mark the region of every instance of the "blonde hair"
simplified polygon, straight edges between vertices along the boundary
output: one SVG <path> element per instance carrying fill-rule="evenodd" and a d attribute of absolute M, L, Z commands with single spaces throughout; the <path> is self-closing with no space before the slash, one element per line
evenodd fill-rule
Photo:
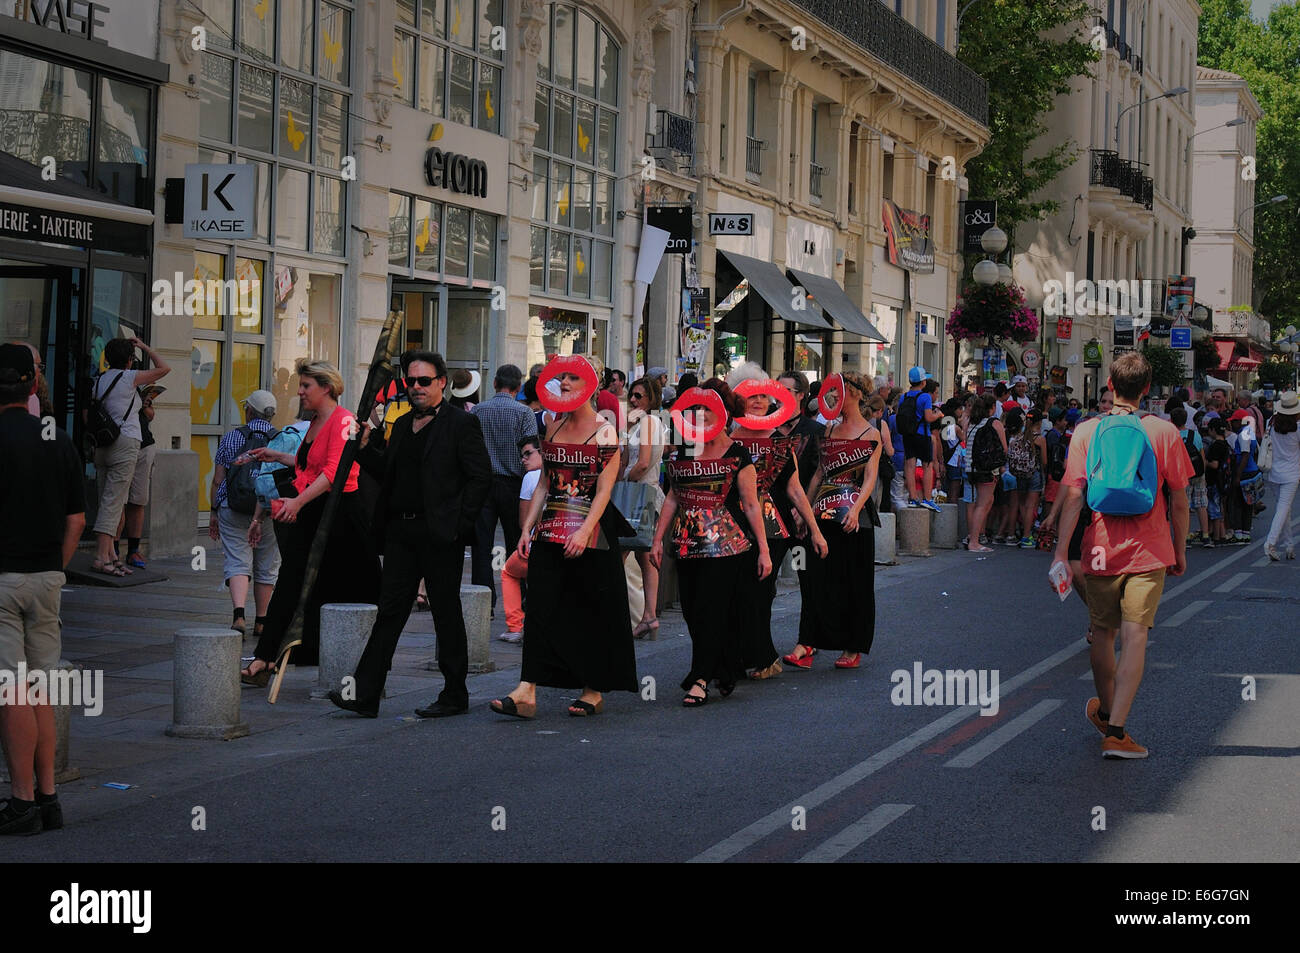
<path fill-rule="evenodd" d="M 336 400 L 341 396 L 344 390 L 344 382 L 340 372 L 333 364 L 325 361 L 311 361 L 305 358 L 299 358 L 295 366 L 295 374 L 300 377 L 305 376 L 311 377 L 323 388 L 328 389 L 332 398 Z"/>
<path fill-rule="evenodd" d="M 747 380 L 765 381 L 770 380 L 770 376 L 757 362 L 747 361 L 739 365 L 728 373 L 725 378 L 726 383 L 733 389 L 741 382 Z"/>

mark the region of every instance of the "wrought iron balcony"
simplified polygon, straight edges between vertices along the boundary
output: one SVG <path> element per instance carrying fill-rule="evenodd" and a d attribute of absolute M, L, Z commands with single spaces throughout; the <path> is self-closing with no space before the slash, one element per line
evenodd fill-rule
<path fill-rule="evenodd" d="M 1144 74 L 1144 63 L 1143 59 L 1140 55 L 1134 54 L 1133 58 L 1132 58 L 1134 70 L 1139 74 Z"/>
<path fill-rule="evenodd" d="M 1118 168 L 1120 161 L 1118 153 L 1108 150 L 1091 149 L 1090 154 L 1090 172 L 1089 181 L 1090 185 L 1118 188 Z"/>
<path fill-rule="evenodd" d="M 1141 196 L 1139 200 L 1147 210 L 1153 209 L 1154 199 L 1154 192 L 1153 179 L 1145 175 L 1141 177 Z"/>
<path fill-rule="evenodd" d="M 761 177 L 762 171 L 761 154 L 766 145 L 765 141 L 752 137 L 746 136 L 746 173 Z"/>
<path fill-rule="evenodd" d="M 1090 170 L 1089 181 L 1090 185 L 1117 189 L 1121 194 L 1149 209 L 1153 207 L 1154 190 L 1151 178 L 1144 175 L 1140 164 L 1122 159 L 1115 151 L 1092 149 L 1090 153 Z"/>
<path fill-rule="evenodd" d="M 988 126 L 988 84 L 986 80 L 885 5 L 873 0 L 789 0 L 793 5 L 804 10 L 843 37 L 915 82 L 939 96 L 963 113 L 984 126 Z"/>
<path fill-rule="evenodd" d="M 819 199 L 822 197 L 822 180 L 826 171 L 825 167 L 814 162 L 810 162 L 810 180 L 809 189 L 812 196 Z"/>
<path fill-rule="evenodd" d="M 694 158 L 694 138 L 695 124 L 691 119 L 660 108 L 657 112 L 657 120 L 652 145 L 657 148 L 668 149 L 680 156 Z"/>

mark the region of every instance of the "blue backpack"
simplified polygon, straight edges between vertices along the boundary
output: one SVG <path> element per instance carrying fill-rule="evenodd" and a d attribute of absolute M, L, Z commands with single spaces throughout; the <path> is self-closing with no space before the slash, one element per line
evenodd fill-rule
<path fill-rule="evenodd" d="M 1087 504 L 1094 512 L 1114 516 L 1137 516 L 1150 512 L 1155 504 L 1159 478 L 1154 450 L 1145 430 L 1137 416 L 1129 414 L 1102 417 L 1090 441 L 1086 460 Z"/>

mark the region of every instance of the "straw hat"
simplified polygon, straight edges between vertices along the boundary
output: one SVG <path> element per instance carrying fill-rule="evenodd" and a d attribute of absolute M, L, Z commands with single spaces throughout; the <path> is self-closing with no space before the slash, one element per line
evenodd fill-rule
<path fill-rule="evenodd" d="M 452 374 L 452 385 L 451 393 L 453 397 L 464 399 L 474 394 L 479 390 L 481 383 L 481 376 L 479 372 L 474 370 L 456 369 Z"/>
<path fill-rule="evenodd" d="M 1281 394 L 1277 402 L 1274 406 L 1274 414 L 1281 414 L 1291 416 L 1300 416 L 1300 398 L 1295 391 L 1287 391 Z"/>

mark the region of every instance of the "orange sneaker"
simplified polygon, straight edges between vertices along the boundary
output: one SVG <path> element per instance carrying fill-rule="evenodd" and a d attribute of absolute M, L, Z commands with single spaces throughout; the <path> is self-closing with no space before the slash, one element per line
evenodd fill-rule
<path fill-rule="evenodd" d="M 1097 716 L 1100 709 L 1100 702 L 1099 698 L 1095 697 L 1088 700 L 1085 706 L 1085 715 L 1104 737 L 1106 734 L 1108 723 Z"/>
<path fill-rule="evenodd" d="M 1102 749 L 1102 757 L 1108 759 L 1142 759 L 1148 757 L 1148 750 L 1134 741 L 1126 731 L 1122 738 L 1116 738 L 1108 736 L 1103 740 Z"/>

